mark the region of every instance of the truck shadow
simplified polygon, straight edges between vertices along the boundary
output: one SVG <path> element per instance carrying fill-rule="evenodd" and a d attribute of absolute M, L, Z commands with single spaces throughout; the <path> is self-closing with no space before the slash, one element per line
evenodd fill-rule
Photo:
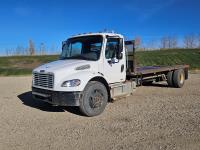
<path fill-rule="evenodd" d="M 32 95 L 31 91 L 27 92 L 26 92 L 17 96 L 22 102 L 24 105 L 34 108 L 44 111 L 49 112 L 64 112 L 66 111 L 73 114 L 81 116 L 83 115 L 81 114 L 78 107 L 68 107 L 62 106 L 64 107 L 60 106 L 53 106 L 50 104 L 42 101 L 36 100 L 35 101 L 32 97 Z"/>

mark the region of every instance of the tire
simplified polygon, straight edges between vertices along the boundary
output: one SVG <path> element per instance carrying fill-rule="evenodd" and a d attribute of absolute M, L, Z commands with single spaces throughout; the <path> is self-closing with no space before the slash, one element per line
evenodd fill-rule
<path fill-rule="evenodd" d="M 167 75 L 167 82 L 169 87 L 174 87 L 173 78 L 173 71 L 169 71 Z"/>
<path fill-rule="evenodd" d="M 101 83 L 96 81 L 92 81 L 88 83 L 84 90 L 82 99 L 80 100 L 80 104 L 79 108 L 82 113 L 83 114 L 89 117 L 100 115 L 104 110 L 107 104 L 108 100 L 108 93 L 106 87 Z"/>
<path fill-rule="evenodd" d="M 182 88 L 185 82 L 185 74 L 183 69 L 178 69 L 180 70 L 175 70 L 174 72 L 173 79 L 174 87 L 178 88 Z"/>

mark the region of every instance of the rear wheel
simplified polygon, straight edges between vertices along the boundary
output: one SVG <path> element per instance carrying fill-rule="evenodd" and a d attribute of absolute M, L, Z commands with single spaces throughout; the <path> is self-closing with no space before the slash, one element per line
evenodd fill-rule
<path fill-rule="evenodd" d="M 88 83 L 88 84 L 85 88 L 83 96 L 81 100 L 80 101 L 80 105 L 79 107 L 81 112 L 85 115 L 90 117 L 100 115 L 104 110 L 107 104 L 108 100 L 108 95 L 106 87 L 101 83 L 96 81 L 92 81 Z"/>
<path fill-rule="evenodd" d="M 174 87 L 179 88 L 183 87 L 183 86 L 185 82 L 185 74 L 183 69 L 178 69 L 180 70 L 175 70 L 174 72 L 173 79 Z"/>
<path fill-rule="evenodd" d="M 174 87 L 173 78 L 173 71 L 169 71 L 167 75 L 167 82 L 169 87 Z"/>

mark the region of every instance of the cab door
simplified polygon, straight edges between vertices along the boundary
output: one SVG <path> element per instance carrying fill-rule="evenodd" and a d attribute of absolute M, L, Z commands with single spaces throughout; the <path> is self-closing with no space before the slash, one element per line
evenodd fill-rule
<path fill-rule="evenodd" d="M 111 83 L 117 83 L 125 81 L 126 77 L 126 68 L 125 70 L 126 65 L 125 54 L 124 45 L 123 43 L 125 42 L 120 42 L 124 40 L 119 38 L 113 37 L 107 37 L 105 49 L 104 58 L 104 75 L 108 82 Z M 117 54 L 121 53 L 121 58 L 117 57 L 120 56 Z M 121 44 L 123 45 L 120 45 Z"/>

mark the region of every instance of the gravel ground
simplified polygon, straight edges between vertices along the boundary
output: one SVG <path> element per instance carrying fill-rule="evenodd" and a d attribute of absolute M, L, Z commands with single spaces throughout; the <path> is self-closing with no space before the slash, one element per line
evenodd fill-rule
<path fill-rule="evenodd" d="M 182 89 L 168 88 L 165 83 L 151 86 L 139 87 L 134 94 L 130 97 L 110 103 L 103 114 L 99 116 L 91 118 L 85 117 L 80 115 L 77 108 L 67 107 L 53 107 L 45 102 L 34 101 L 31 97 L 31 77 L 0 77 L 0 150 L 7 150 L 12 149 L 23 150 L 34 149 L 32 150 L 61 149 L 103 149 L 101 150 L 110 149 L 154 149 L 170 149 L 191 150 L 200 149 L 200 74 L 190 74 L 190 78 Z"/>

